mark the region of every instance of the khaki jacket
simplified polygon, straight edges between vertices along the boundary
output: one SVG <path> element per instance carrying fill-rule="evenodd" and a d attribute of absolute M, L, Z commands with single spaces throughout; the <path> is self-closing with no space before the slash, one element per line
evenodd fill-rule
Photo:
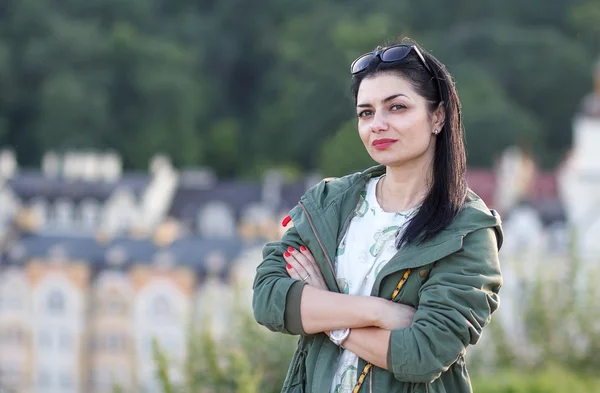
<path fill-rule="evenodd" d="M 499 306 L 499 291 L 502 284 L 498 255 L 503 239 L 500 219 L 496 212 L 490 211 L 477 195 L 469 191 L 464 207 L 451 224 L 432 239 L 420 245 L 403 246 L 379 273 L 374 284 L 371 295 L 389 299 L 402 276 L 408 268 L 413 270 L 395 301 L 417 308 L 412 327 L 392 331 L 388 349 L 387 370 L 374 367 L 361 388 L 361 392 L 368 392 L 370 385 L 375 393 L 414 392 L 462 393 L 472 391 L 465 361 L 466 348 L 477 343 L 491 316 Z M 308 335 L 303 331 L 300 316 L 300 298 L 304 286 L 302 282 L 290 278 L 286 270 L 283 254 L 290 245 L 297 249 L 304 244 L 313 254 L 331 291 L 339 292 L 332 267 L 337 248 L 346 231 L 362 190 L 370 177 L 384 174 L 385 168 L 378 165 L 363 172 L 328 181 L 323 181 L 306 192 L 297 206 L 290 213 L 293 224 L 280 241 L 268 243 L 263 250 L 264 261 L 258 266 L 253 288 L 253 310 L 256 321 L 271 330 L 300 336 L 297 349 L 291 362 L 282 392 L 329 393 L 340 349 L 323 333 Z M 364 368 L 365 362 L 360 359 L 358 373 Z"/>

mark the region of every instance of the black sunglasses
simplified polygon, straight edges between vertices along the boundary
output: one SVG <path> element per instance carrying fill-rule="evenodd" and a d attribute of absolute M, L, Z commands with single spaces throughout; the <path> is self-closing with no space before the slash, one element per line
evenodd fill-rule
<path fill-rule="evenodd" d="M 413 49 L 431 75 L 435 77 L 435 75 L 419 49 L 415 45 L 398 44 L 376 51 L 367 53 L 362 55 L 355 60 L 354 61 L 351 66 L 351 74 L 353 75 L 364 71 L 369 65 L 372 59 L 378 56 L 381 61 L 382 62 L 386 63 L 399 61 L 404 59 Z"/>

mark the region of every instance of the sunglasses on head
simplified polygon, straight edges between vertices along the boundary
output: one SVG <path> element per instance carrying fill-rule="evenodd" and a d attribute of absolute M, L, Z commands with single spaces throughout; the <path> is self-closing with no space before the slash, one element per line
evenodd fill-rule
<path fill-rule="evenodd" d="M 372 59 L 379 56 L 380 61 L 386 63 L 399 61 L 404 59 L 413 49 L 422 62 L 424 66 L 432 76 L 436 76 L 426 61 L 420 50 L 415 45 L 398 44 L 376 51 L 367 53 L 362 55 L 355 60 L 354 61 L 351 66 L 351 74 L 353 75 L 361 72 L 367 69 Z"/>

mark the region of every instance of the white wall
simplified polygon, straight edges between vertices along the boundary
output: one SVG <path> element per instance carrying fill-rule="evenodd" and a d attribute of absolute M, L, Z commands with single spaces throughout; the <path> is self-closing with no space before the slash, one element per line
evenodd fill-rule
<path fill-rule="evenodd" d="M 137 378 L 141 385 L 140 388 L 145 388 L 152 392 L 158 392 L 158 387 L 155 377 L 155 366 L 153 358 L 152 342 L 155 337 L 168 357 L 173 373 L 180 371 L 186 356 L 187 333 L 189 326 L 189 322 L 191 307 L 190 301 L 173 283 L 166 279 L 155 279 L 148 283 L 136 296 L 134 308 L 134 327 L 136 346 Z M 173 377 L 177 380 L 177 374 Z"/>
<path fill-rule="evenodd" d="M 32 293 L 33 317 L 33 381 L 35 388 L 35 392 L 44 393 L 77 393 L 81 391 L 81 357 L 82 336 L 84 332 L 84 316 L 85 306 L 84 295 L 64 274 L 57 272 L 46 275 Z M 58 300 L 62 298 L 63 308 L 58 307 L 60 302 L 51 300 Z"/>

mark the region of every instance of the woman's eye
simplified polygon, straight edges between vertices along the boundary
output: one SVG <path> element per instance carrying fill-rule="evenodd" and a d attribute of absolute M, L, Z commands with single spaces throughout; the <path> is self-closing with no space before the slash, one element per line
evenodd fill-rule
<path fill-rule="evenodd" d="M 406 106 L 399 104 L 395 104 L 391 106 L 390 110 L 395 111 L 401 110 L 406 108 Z"/>
<path fill-rule="evenodd" d="M 365 110 L 358 113 L 358 115 L 359 119 L 361 117 L 365 117 L 370 116 L 372 115 L 372 111 L 370 110 Z"/>

